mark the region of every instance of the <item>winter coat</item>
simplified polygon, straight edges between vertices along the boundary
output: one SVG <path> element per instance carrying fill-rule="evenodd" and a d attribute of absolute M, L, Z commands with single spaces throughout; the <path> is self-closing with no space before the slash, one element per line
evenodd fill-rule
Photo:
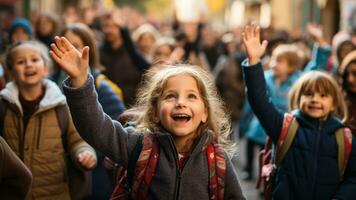
<path fill-rule="evenodd" d="M 30 194 L 29 199 L 58 199 L 62 200 L 69 199 L 68 181 L 66 163 L 66 153 L 68 153 L 75 162 L 79 153 L 85 150 L 94 151 L 90 146 L 81 139 L 73 124 L 70 115 L 68 121 L 66 144 L 68 149 L 64 149 L 61 132 L 56 115 L 55 107 L 66 105 L 66 101 L 65 97 L 54 82 L 44 79 L 43 84 L 45 87 L 45 94 L 39 105 L 38 109 L 30 118 L 26 128 L 24 131 L 23 116 L 23 109 L 19 100 L 19 90 L 16 84 L 13 82 L 8 83 L 4 89 L 0 93 L 1 98 L 6 102 L 7 108 L 4 120 L 3 136 L 11 148 L 20 158 L 31 171 L 33 175 L 33 182 Z"/>
<path fill-rule="evenodd" d="M 326 121 L 321 121 L 307 116 L 297 109 L 294 114 L 299 124 L 299 127 L 291 146 L 277 170 L 273 185 L 273 199 L 278 200 L 329 200 L 334 198 L 340 200 L 347 200 L 356 199 L 356 142 L 353 137 L 352 150 L 345 172 L 343 181 L 340 181 L 338 165 L 338 145 L 336 139 L 335 133 L 338 128 L 344 127 L 343 123 L 331 114 Z M 275 107 L 266 91 L 266 84 L 262 68 L 260 62 L 254 66 L 245 67 L 249 64 L 244 62 L 244 72 L 248 98 L 251 107 L 266 131 L 267 135 L 276 143 L 280 134 L 283 121 L 284 114 Z"/>
<path fill-rule="evenodd" d="M 148 190 L 148 199 L 164 200 L 177 199 L 193 200 L 198 199 L 209 199 L 209 174 L 206 155 L 203 149 L 210 137 L 209 133 L 203 133 L 193 149 L 182 171 L 178 166 L 178 152 L 172 136 L 164 130 L 158 133 L 154 133 L 158 140 L 159 144 L 159 155 L 157 167 L 151 184 Z M 124 129 L 119 122 L 111 120 L 108 116 L 104 114 L 97 102 L 97 95 L 94 90 L 93 85 L 93 78 L 90 76 L 88 80 L 82 88 L 71 88 L 69 84 L 70 80 L 65 81 L 63 88 L 68 101 L 68 104 L 73 115 L 74 123 L 82 137 L 95 148 L 107 155 L 114 161 L 121 164 L 127 168 L 130 157 L 129 156 L 133 150 L 136 143 L 138 141 L 139 135 L 131 129 Z M 241 188 L 237 176 L 231 161 L 227 158 L 226 163 L 225 192 L 225 199 L 245 199 L 241 191 Z"/>
<path fill-rule="evenodd" d="M 23 200 L 26 196 L 31 186 L 32 176 L 31 172 L 29 170 L 22 162 L 14 152 L 10 148 L 2 137 L 0 137 L 0 195 L 0 199 Z"/>

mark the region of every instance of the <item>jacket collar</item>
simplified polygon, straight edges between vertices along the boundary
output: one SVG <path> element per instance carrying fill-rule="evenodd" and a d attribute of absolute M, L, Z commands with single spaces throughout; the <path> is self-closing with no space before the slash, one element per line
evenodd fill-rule
<path fill-rule="evenodd" d="M 166 130 L 162 128 L 160 129 L 162 130 L 155 134 L 160 144 L 161 145 L 162 145 L 164 150 L 166 151 L 167 155 L 171 155 L 175 157 L 178 156 L 178 151 L 173 138 L 171 134 Z M 205 149 L 206 145 L 212 142 L 213 138 L 212 133 L 212 131 L 206 131 L 208 132 L 204 132 L 197 137 L 193 145 L 193 148 L 190 155 L 194 156 L 198 154 L 202 152 L 201 151 Z M 174 151 L 171 150 L 173 149 Z"/>
<path fill-rule="evenodd" d="M 43 84 L 45 87 L 45 94 L 39 105 L 39 109 L 35 112 L 41 112 L 55 107 L 59 105 L 65 105 L 66 103 L 66 99 L 64 95 L 62 93 L 57 85 L 53 82 L 47 79 L 43 79 Z M 12 81 L 8 83 L 4 89 L 0 91 L 0 97 L 6 101 L 12 106 L 16 107 L 21 114 L 23 114 L 23 110 L 21 104 L 19 100 L 19 91 L 18 87 L 16 83 Z"/>
<path fill-rule="evenodd" d="M 340 119 L 333 115 L 331 115 L 325 120 L 316 119 L 309 116 L 305 114 L 298 109 L 293 111 L 292 112 L 292 113 L 296 118 L 300 126 L 315 130 L 319 130 L 317 129 L 323 130 L 323 132 L 332 133 L 334 133 L 336 129 L 344 127 L 344 125 L 341 121 Z"/>

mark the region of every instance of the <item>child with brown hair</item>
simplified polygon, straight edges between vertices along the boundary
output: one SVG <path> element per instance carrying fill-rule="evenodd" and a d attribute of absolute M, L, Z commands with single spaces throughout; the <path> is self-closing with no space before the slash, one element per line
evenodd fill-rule
<path fill-rule="evenodd" d="M 96 158 L 94 150 L 85 142 L 81 139 L 73 124 L 70 114 L 68 110 L 65 97 L 56 84 L 45 78 L 48 74 L 50 59 L 47 48 L 39 42 L 35 41 L 26 41 L 15 45 L 10 48 L 6 57 L 7 67 L 14 77 L 14 81 L 7 84 L 5 88 L 0 92 L 0 102 L 5 111 L 1 113 L 3 121 L 2 128 L 0 133 L 12 149 L 30 170 L 33 176 L 33 182 L 28 199 L 61 199 L 65 200 L 74 198 L 70 196 L 69 179 L 67 166 L 69 162 L 66 158 L 70 159 L 82 169 L 89 170 L 96 166 Z M 64 111 L 69 116 L 65 119 L 58 119 L 60 115 L 58 113 Z M 60 124 L 61 120 L 68 120 L 64 122 L 67 126 L 62 128 Z M 77 189 L 76 194 L 81 193 Z"/>
<path fill-rule="evenodd" d="M 142 106 L 143 112 L 139 117 L 136 130 L 124 128 L 119 122 L 111 120 L 108 116 L 104 114 L 100 106 L 97 102 L 97 96 L 94 90 L 92 77 L 88 75 L 88 46 L 81 51 L 76 50 L 64 37 L 56 37 L 56 44 L 51 45 L 52 49 L 51 54 L 54 59 L 70 77 L 64 84 L 64 89 L 76 126 L 84 139 L 115 161 L 121 164 L 126 168 L 133 159 L 131 155 L 143 134 L 144 139 L 141 154 L 136 165 L 136 173 L 143 171 L 137 169 L 141 162 L 149 161 L 147 168 L 143 173 L 136 174 L 132 187 L 126 194 L 136 199 L 244 199 L 236 173 L 228 155 L 223 149 L 228 151 L 234 148 L 229 143 L 230 123 L 216 92 L 213 80 L 209 73 L 200 67 L 188 65 L 168 65 L 161 68 L 153 68 L 147 72 L 147 78 L 140 91 L 137 105 Z M 149 148 L 144 148 L 151 143 L 157 144 Z M 117 198 L 116 192 L 112 198 Z"/>
<path fill-rule="evenodd" d="M 340 118 L 344 119 L 346 111 L 345 103 L 342 97 L 341 91 L 336 82 L 331 76 L 325 73 L 316 71 L 312 71 L 307 73 L 297 81 L 291 90 L 295 92 L 292 107 L 297 109 L 292 112 L 294 117 L 299 125 L 295 136 L 289 149 L 275 172 L 276 174 L 273 180 L 272 189 L 273 189 L 272 198 L 277 199 L 309 200 L 316 199 L 320 200 L 339 199 L 354 199 L 356 195 L 356 146 L 355 142 L 352 143 L 351 152 L 344 169 L 339 169 L 338 162 L 338 144 L 335 133 L 339 128 L 344 129 L 345 125 L 341 122 Z M 245 78 L 247 89 L 248 99 L 253 110 L 267 134 L 271 139 L 275 145 L 279 139 L 284 120 L 284 113 L 277 109 L 266 90 L 266 83 L 260 61 L 259 60 L 267 46 L 267 41 L 260 42 L 260 30 L 258 26 L 253 25 L 249 25 L 245 27 L 243 34 L 243 42 L 247 50 L 248 60 L 243 61 Z M 348 135 L 347 139 L 354 141 L 348 128 Z"/>

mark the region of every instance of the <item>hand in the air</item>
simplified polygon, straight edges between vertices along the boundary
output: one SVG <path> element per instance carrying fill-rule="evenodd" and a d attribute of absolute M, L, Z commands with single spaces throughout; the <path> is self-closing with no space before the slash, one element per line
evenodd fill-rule
<path fill-rule="evenodd" d="M 244 28 L 242 35 L 243 43 L 246 49 L 247 55 L 249 60 L 249 64 L 252 65 L 257 64 L 264 53 L 266 49 L 268 43 L 265 39 L 261 44 L 260 39 L 260 27 L 253 24 L 251 25 L 246 25 Z"/>
<path fill-rule="evenodd" d="M 88 76 L 89 62 L 89 47 L 84 47 L 81 52 L 76 49 L 65 37 L 61 37 L 55 36 L 55 43 L 52 43 L 51 46 L 50 54 L 54 60 L 61 68 L 63 70 L 71 77 L 71 82 L 73 87 L 77 88 L 83 86 L 86 81 Z"/>

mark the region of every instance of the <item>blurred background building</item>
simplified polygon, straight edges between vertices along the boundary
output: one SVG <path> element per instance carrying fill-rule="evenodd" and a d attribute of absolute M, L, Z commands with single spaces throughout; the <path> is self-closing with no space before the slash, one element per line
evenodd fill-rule
<path fill-rule="evenodd" d="M 292 31 L 296 33 L 304 31 L 305 27 L 308 22 L 315 22 L 321 24 L 324 28 L 326 38 L 330 39 L 337 31 L 350 28 L 356 21 L 355 17 L 356 3 L 354 0 L 218 0 L 144 0 L 60 0 L 0 0 L 0 27 L 2 30 L 6 29 L 13 18 L 19 16 L 23 16 L 31 19 L 35 17 L 37 13 L 46 12 L 61 14 L 69 6 L 73 6 L 78 9 L 95 5 L 97 7 L 106 9 L 116 5 L 120 6 L 125 5 L 129 5 L 137 9 L 153 19 L 168 19 L 172 16 L 173 8 L 177 7 L 177 16 L 182 10 L 185 17 L 197 17 L 193 15 L 201 14 L 215 26 L 221 29 L 239 26 L 252 21 L 260 24 L 264 27 L 270 27 Z"/>

